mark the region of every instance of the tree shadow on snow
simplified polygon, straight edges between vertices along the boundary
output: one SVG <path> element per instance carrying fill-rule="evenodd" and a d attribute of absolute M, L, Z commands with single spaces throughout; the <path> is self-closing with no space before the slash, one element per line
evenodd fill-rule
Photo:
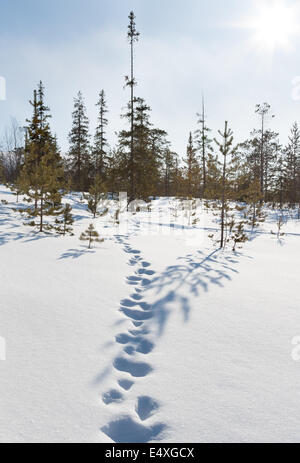
<path fill-rule="evenodd" d="M 87 254 L 94 254 L 96 251 L 85 248 L 86 249 L 71 249 L 62 254 L 59 260 L 68 259 L 77 259 Z"/>
<path fill-rule="evenodd" d="M 208 292 L 211 286 L 223 287 L 225 283 L 232 280 L 232 276 L 239 272 L 235 267 L 238 263 L 241 256 L 246 257 L 242 254 L 237 252 L 233 255 L 227 255 L 219 249 L 207 255 L 200 251 L 193 255 L 191 254 L 178 259 L 181 263 L 177 265 L 168 267 L 148 285 L 146 291 L 154 290 L 158 296 L 163 293 L 152 305 L 153 320 L 158 326 L 158 332 L 159 336 L 163 335 L 169 316 L 172 310 L 179 308 L 183 315 L 183 320 L 185 323 L 189 321 L 191 309 L 188 295 L 189 291 L 194 297 L 198 297 L 202 291 Z M 182 288 L 184 291 L 185 295 L 180 294 Z"/>

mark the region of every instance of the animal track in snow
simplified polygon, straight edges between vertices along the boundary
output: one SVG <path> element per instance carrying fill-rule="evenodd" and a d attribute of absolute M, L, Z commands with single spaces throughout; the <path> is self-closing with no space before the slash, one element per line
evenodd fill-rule
<path fill-rule="evenodd" d="M 132 322 L 135 327 L 141 327 L 143 324 L 143 322 L 134 321 Z"/>
<path fill-rule="evenodd" d="M 139 294 L 135 294 L 131 295 L 131 298 L 137 301 L 139 301 L 143 299 L 143 296 Z"/>
<path fill-rule="evenodd" d="M 143 275 L 153 276 L 156 272 L 152 271 L 153 270 L 140 269 L 138 272 L 138 274 Z"/>
<path fill-rule="evenodd" d="M 120 310 L 121 311 L 129 318 L 133 319 L 135 321 L 143 321 L 151 319 L 154 316 L 153 313 L 149 312 L 144 312 L 136 310 L 133 310 L 122 307 Z"/>
<path fill-rule="evenodd" d="M 118 381 L 118 383 L 120 386 L 122 388 L 127 391 L 129 391 L 132 387 L 134 384 L 134 382 L 129 380 L 123 379 L 122 379 Z"/>
<path fill-rule="evenodd" d="M 147 323 L 154 315 L 155 307 L 144 301 L 144 291 L 152 282 L 151 277 L 157 273 L 150 269 L 151 264 L 143 259 L 140 251 L 133 248 L 128 242 L 129 236 L 117 236 L 116 241 L 123 246 L 123 250 L 130 255 L 128 266 L 136 268 L 133 275 L 127 277 L 126 281 L 129 286 L 134 286 L 134 293 L 120 302 L 120 310 L 133 325 L 135 329 L 128 329 L 128 332 L 116 335 L 115 342 L 123 346 L 123 352 L 116 357 L 113 362 L 114 369 L 135 378 L 144 378 L 154 371 L 150 364 L 139 360 L 141 355 L 147 355 L 151 353 L 155 346 L 153 342 L 147 338 L 150 333 Z M 158 441 L 166 425 L 162 423 L 147 427 L 128 416 L 114 419 L 100 430 L 117 443 L 131 443 L 148 442 L 155 439 Z M 139 420 L 145 421 L 153 415 L 159 408 L 158 403 L 150 397 L 146 396 L 137 397 L 136 413 Z M 126 399 L 123 394 L 115 389 L 112 390 L 103 395 L 103 401 L 106 405 L 113 403 L 117 404 Z M 133 387 L 134 381 L 123 378 L 116 381 L 125 394 Z M 140 229 L 138 224 L 136 230 Z"/>
<path fill-rule="evenodd" d="M 121 344 L 131 344 L 129 343 L 136 345 L 136 351 L 143 354 L 149 354 L 153 349 L 154 348 L 154 344 L 148 340 L 140 336 L 133 336 L 133 337 L 126 334 L 121 334 L 116 337 L 116 341 Z"/>
<path fill-rule="evenodd" d="M 107 425 L 102 428 L 102 432 L 106 434 L 109 437 L 115 442 L 120 443 L 146 443 L 155 439 L 159 440 L 160 434 L 165 430 L 166 426 L 165 424 L 157 424 L 153 426 L 147 427 L 134 421 L 131 417 L 128 416 L 111 422 Z"/>
<path fill-rule="evenodd" d="M 131 376 L 136 377 L 144 377 L 146 376 L 153 371 L 153 369 L 150 365 L 146 363 L 129 360 L 123 357 L 119 357 L 115 359 L 114 364 L 115 369 L 119 371 L 126 372 L 130 374 Z"/>
<path fill-rule="evenodd" d="M 103 395 L 102 399 L 105 404 L 107 405 L 113 403 L 119 403 L 123 401 L 123 396 L 119 391 L 115 390 L 112 390 L 104 394 Z"/>
<path fill-rule="evenodd" d="M 136 412 L 141 420 L 144 421 L 151 417 L 159 408 L 159 404 L 153 399 L 150 397 L 146 396 L 142 396 L 138 398 L 138 404 L 137 402 Z"/>

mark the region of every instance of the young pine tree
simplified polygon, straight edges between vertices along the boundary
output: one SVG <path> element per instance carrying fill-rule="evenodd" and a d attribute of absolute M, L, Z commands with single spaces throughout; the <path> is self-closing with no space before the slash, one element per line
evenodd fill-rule
<path fill-rule="evenodd" d="M 104 242 L 104 239 L 100 239 L 99 236 L 100 236 L 98 232 L 95 229 L 93 224 L 90 224 L 87 230 L 81 234 L 80 239 L 82 241 L 88 241 L 89 243 L 88 248 L 91 249 L 92 243 L 96 242 L 100 243 Z"/>
<path fill-rule="evenodd" d="M 61 169 L 55 163 L 55 157 L 56 153 L 50 145 L 48 145 L 48 152 L 34 168 L 31 165 L 28 171 L 25 164 L 20 177 L 20 183 L 23 194 L 25 194 L 25 201 L 35 206 L 33 208 L 29 207 L 26 211 L 29 217 L 35 219 L 28 224 L 38 228 L 39 232 L 52 229 L 52 225 L 49 223 L 45 223 L 45 218 L 49 216 L 55 216 L 59 214 L 61 202 L 60 183 L 59 179 L 61 178 L 62 174 Z M 33 154 L 34 156 L 35 150 L 34 149 Z M 30 151 L 28 155 L 32 154 Z"/>
<path fill-rule="evenodd" d="M 214 139 L 215 142 L 219 148 L 220 153 L 223 157 L 222 185 L 221 210 L 221 232 L 220 249 L 224 248 L 226 241 L 225 237 L 226 217 L 228 206 L 229 192 L 227 174 L 227 166 L 231 156 L 237 151 L 237 147 L 233 147 L 233 131 L 228 127 L 228 123 L 226 120 L 225 124 L 225 128 L 223 133 L 219 130 L 218 132 L 221 138 L 220 143 L 218 140 Z"/>

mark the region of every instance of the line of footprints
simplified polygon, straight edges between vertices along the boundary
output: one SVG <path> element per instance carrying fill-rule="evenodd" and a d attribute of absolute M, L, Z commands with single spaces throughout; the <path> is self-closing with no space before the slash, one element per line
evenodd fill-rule
<path fill-rule="evenodd" d="M 113 365 L 118 372 L 128 374 L 123 378 L 119 378 L 118 383 L 120 389 L 113 389 L 103 394 L 102 401 L 107 405 L 114 403 L 122 403 L 125 399 L 124 394 L 134 386 L 134 378 L 140 378 L 145 377 L 154 370 L 147 362 L 135 360 L 139 354 L 146 356 L 151 353 L 154 348 L 154 344 L 147 337 L 152 333 L 146 323 L 154 317 L 151 305 L 145 302 L 143 294 L 146 288 L 152 282 L 149 278 L 156 273 L 150 269 L 150 264 L 141 258 L 141 252 L 132 248 L 127 241 L 129 237 L 116 236 L 117 241 L 124 246 L 124 251 L 130 255 L 129 265 L 136 268 L 134 275 L 127 278 L 128 285 L 132 286 L 134 291 L 130 298 L 121 301 L 121 310 L 132 323 L 133 327 L 126 332 L 116 336 L 116 342 L 124 347 L 123 351 L 124 353 L 115 358 Z M 163 424 L 147 427 L 142 424 L 135 421 L 128 415 L 110 423 L 101 430 L 116 442 L 120 443 L 125 442 L 147 442 L 158 437 L 166 426 Z M 137 398 L 135 411 L 141 422 L 144 422 L 152 416 L 159 408 L 159 404 L 152 398 L 148 396 L 142 396 Z"/>

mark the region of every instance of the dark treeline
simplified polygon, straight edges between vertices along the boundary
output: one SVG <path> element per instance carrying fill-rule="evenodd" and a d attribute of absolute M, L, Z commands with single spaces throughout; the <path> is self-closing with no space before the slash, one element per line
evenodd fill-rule
<path fill-rule="evenodd" d="M 129 14 L 128 39 L 130 47 L 130 76 L 126 77 L 126 85 L 130 90 L 130 99 L 122 117 L 127 123 L 127 130 L 119 131 L 116 146 L 109 146 L 107 139 L 107 130 L 109 122 L 109 108 L 104 89 L 100 91 L 97 103 L 98 121 L 95 133 L 91 136 L 84 98 L 80 91 L 75 99 L 69 138 L 69 151 L 62 156 L 57 140 L 50 127 L 50 111 L 45 102 L 45 91 L 41 81 L 30 102 L 32 109 L 32 116 L 21 129 L 13 119 L 10 128 L 6 130 L 1 146 L 0 169 L 0 180 L 13 186 L 17 194 L 23 193 L 31 205 L 32 216 L 42 223 L 44 214 L 59 214 L 61 197 L 65 191 L 91 192 L 96 196 L 103 192 L 127 191 L 130 199 L 147 199 L 152 196 L 167 196 L 192 197 L 219 200 L 223 199 L 258 204 L 266 202 L 294 207 L 300 205 L 300 131 L 296 122 L 291 129 L 287 146 L 280 145 L 279 134 L 266 127 L 267 120 L 271 118 L 269 105 L 265 103 L 256 107 L 259 127 L 251 132 L 248 140 L 235 146 L 232 132 L 226 123 L 225 132 L 219 131 L 220 140 L 213 138 L 206 119 L 204 100 L 196 129 L 187 134 L 187 153 L 175 153 L 172 149 L 167 133 L 162 129 L 154 126 L 151 121 L 151 109 L 144 99 L 135 95 L 134 48 L 140 36 L 136 29 L 134 13 Z M 228 133 L 230 136 L 230 149 L 227 154 Z"/>

